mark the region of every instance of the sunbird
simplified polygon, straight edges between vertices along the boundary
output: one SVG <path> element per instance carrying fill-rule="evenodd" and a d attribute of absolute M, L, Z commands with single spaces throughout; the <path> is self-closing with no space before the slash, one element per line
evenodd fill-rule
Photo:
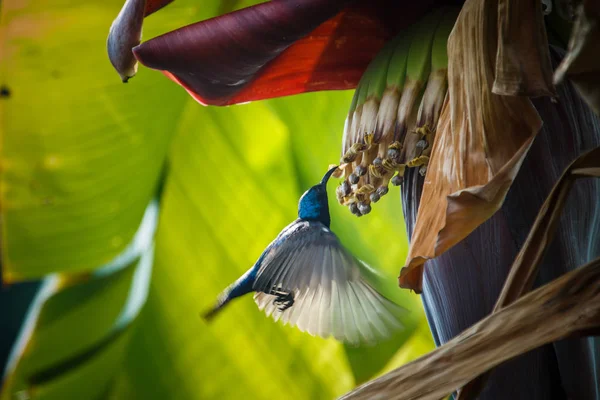
<path fill-rule="evenodd" d="M 252 267 L 220 294 L 214 307 L 203 316 L 209 321 L 232 300 L 254 291 L 254 299 L 260 310 L 264 310 L 266 314 L 309 333 L 323 337 L 333 336 L 338 340 L 353 344 L 372 343 L 385 338 L 401 328 L 400 316 L 406 310 L 374 288 L 384 278 L 344 248 L 337 237 L 330 229 L 330 217 L 326 187 L 328 180 L 338 167 L 332 167 L 318 184 L 312 187 L 300 197 L 298 209 L 298 218 L 286 227 L 281 232 L 266 248 Z"/>

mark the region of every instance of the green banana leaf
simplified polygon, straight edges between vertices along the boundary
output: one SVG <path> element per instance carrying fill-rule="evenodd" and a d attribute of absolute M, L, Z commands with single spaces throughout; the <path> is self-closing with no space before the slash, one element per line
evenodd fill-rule
<path fill-rule="evenodd" d="M 153 263 L 153 238 L 157 220 L 158 207 L 154 202 L 147 209 L 143 220 L 133 241 L 123 253 L 111 263 L 89 275 L 75 278 L 64 275 L 52 275 L 46 279 L 33 305 L 20 337 L 13 350 L 0 398 L 8 400 L 17 397 L 43 399 L 93 398 L 109 388 L 109 383 L 116 373 L 114 367 L 122 357 L 124 349 L 132 332 L 129 328 L 145 302 Z"/>
<path fill-rule="evenodd" d="M 53 272 L 87 272 L 106 264 L 125 248 L 135 233 L 147 205 L 152 198 L 165 159 L 167 145 L 173 130 L 172 121 L 177 118 L 185 100 L 172 85 L 158 79 L 153 82 L 138 80 L 136 89 L 122 85 L 106 58 L 105 45 L 107 28 L 119 9 L 119 2 L 91 2 L 63 1 L 59 3 L 33 1 L 24 6 L 14 3 L 2 3 L 3 57 L 0 66 L 1 82 L 10 89 L 10 97 L 2 100 L 2 153 L 2 264 L 4 281 L 38 278 Z M 162 103 L 167 95 L 172 101 Z"/>
<path fill-rule="evenodd" d="M 0 83 L 10 88 L 11 97 L 0 100 L 2 120 L 2 159 L 1 193 L 3 278 L 8 282 L 51 275 L 31 310 L 2 386 L 2 400 L 22 396 L 34 399 L 138 399 L 263 398 L 280 395 L 289 398 L 334 398 L 361 382 L 418 356 L 433 347 L 418 297 L 396 289 L 396 277 L 407 250 L 398 190 L 391 190 L 370 215 L 359 220 L 342 207 L 335 206 L 334 184 L 329 184 L 332 228 L 358 257 L 389 275 L 389 290 L 396 290 L 408 312 L 403 333 L 375 347 L 347 348 L 332 339 L 315 338 L 267 319 L 248 296 L 235 302 L 209 326 L 198 315 L 212 304 L 219 292 L 248 268 L 276 234 L 295 217 L 300 193 L 319 180 L 329 164 L 338 162 L 343 123 L 352 96 L 352 92 L 320 93 L 220 109 L 202 107 L 158 72 L 145 69 L 124 86 L 106 58 L 105 37 L 122 1 L 82 2 L 66 0 L 51 4 L 36 0 L 23 4 L 2 4 L 2 56 Z M 150 37 L 249 3 L 179 0 L 145 21 L 144 36 Z M 164 178 L 151 284 L 137 276 L 148 276 L 153 249 L 150 240 L 141 248 L 133 237 L 153 196 Z M 148 301 L 138 315 L 148 290 Z"/>

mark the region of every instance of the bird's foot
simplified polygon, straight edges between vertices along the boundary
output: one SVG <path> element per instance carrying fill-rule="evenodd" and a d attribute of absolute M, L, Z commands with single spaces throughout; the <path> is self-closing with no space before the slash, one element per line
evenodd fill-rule
<path fill-rule="evenodd" d="M 271 293 L 277 297 L 273 300 L 273 304 L 278 306 L 278 311 L 283 312 L 291 307 L 294 303 L 294 296 L 293 292 L 289 292 L 279 291 L 276 290 Z"/>

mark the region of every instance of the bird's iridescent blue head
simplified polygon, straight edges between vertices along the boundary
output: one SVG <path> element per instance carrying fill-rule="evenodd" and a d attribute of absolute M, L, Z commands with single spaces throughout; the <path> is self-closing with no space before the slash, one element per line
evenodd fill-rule
<path fill-rule="evenodd" d="M 305 220 L 315 220 L 320 222 L 329 227 L 330 223 L 330 218 L 328 204 L 328 200 L 326 188 L 327 183 L 330 177 L 338 168 L 337 166 L 330 169 L 325 175 L 319 184 L 312 187 L 303 194 L 299 201 L 298 212 L 298 218 Z"/>

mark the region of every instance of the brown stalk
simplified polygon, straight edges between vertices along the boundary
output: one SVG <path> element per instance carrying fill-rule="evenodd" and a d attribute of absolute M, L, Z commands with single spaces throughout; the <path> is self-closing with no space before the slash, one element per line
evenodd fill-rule
<path fill-rule="evenodd" d="M 368 382 L 342 397 L 342 399 L 441 399 L 476 376 L 512 358 L 542 345 L 571 336 L 591 332 L 597 332 L 600 326 L 600 257 L 592 262 L 563 276 L 523 297 L 511 305 L 489 316 L 444 345 L 422 357 L 375 380 Z"/>

